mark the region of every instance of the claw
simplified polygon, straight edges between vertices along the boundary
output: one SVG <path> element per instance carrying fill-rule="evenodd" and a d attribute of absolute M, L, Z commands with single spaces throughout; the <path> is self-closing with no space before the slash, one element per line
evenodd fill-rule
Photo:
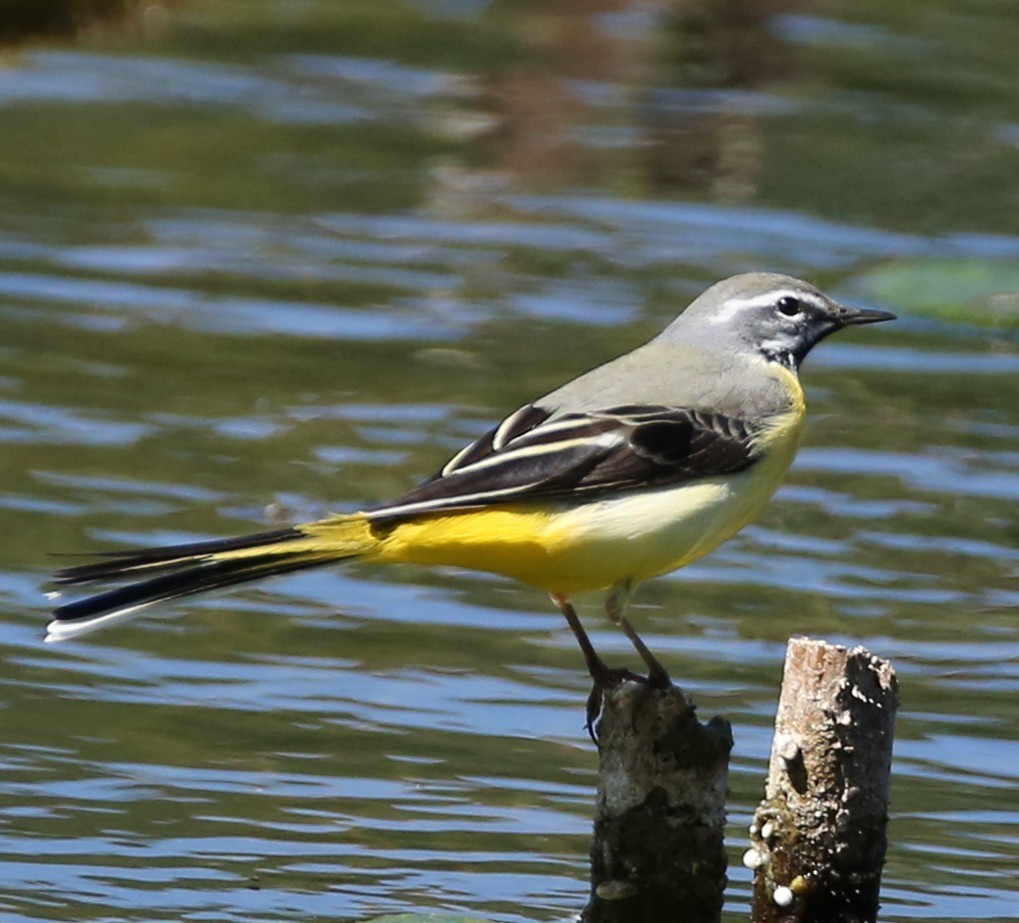
<path fill-rule="evenodd" d="M 624 682 L 633 682 L 644 685 L 648 682 L 645 678 L 625 668 L 610 668 L 600 661 L 601 666 L 597 674 L 592 674 L 593 684 L 586 705 L 586 720 L 585 725 L 592 742 L 599 744 L 596 729 L 597 722 L 602 710 L 605 691 L 612 689 Z"/>

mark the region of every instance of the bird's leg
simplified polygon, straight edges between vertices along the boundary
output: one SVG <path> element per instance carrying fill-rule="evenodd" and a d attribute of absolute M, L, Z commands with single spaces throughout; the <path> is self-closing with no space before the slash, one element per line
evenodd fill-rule
<path fill-rule="evenodd" d="M 590 675 L 596 682 L 607 674 L 610 670 L 595 650 L 569 598 L 564 595 L 552 593 L 550 597 L 563 615 L 575 637 L 582 652 Z"/>
<path fill-rule="evenodd" d="M 648 669 L 647 683 L 650 688 L 665 689 L 672 685 L 671 677 L 656 657 L 645 644 L 624 614 L 627 601 L 633 590 L 633 584 L 624 580 L 613 588 L 606 600 L 606 611 L 613 621 L 621 628 Z"/>
<path fill-rule="evenodd" d="M 594 732 L 594 725 L 601 710 L 603 690 L 626 680 L 643 681 L 643 678 L 626 669 L 612 668 L 605 664 L 595 650 L 569 598 L 565 595 L 553 593 L 550 597 L 565 618 L 581 649 L 593 684 L 586 706 L 586 727 L 593 742 L 598 742 Z"/>

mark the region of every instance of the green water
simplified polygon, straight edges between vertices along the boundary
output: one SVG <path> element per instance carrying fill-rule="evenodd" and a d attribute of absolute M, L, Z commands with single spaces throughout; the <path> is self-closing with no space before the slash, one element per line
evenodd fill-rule
<path fill-rule="evenodd" d="M 412 486 L 503 413 L 652 335 L 710 280 L 755 267 L 802 274 L 843 299 L 898 311 L 901 322 L 840 335 L 813 354 L 804 373 L 812 414 L 805 444 L 788 483 L 759 522 L 699 564 L 640 589 L 633 620 L 706 714 L 723 713 L 735 724 L 727 920 L 746 919 L 750 876 L 738 862 L 763 781 L 785 641 L 794 632 L 865 645 L 896 663 L 902 688 L 883 920 L 1018 920 L 1019 523 L 1019 294 L 1019 12 L 998 2 L 802 3 L 794 14 L 764 4 L 663 6 L 450 2 L 190 0 L 125 27 L 91 30 L 74 45 L 27 45 L 4 56 L 0 73 L 0 508 L 3 512 L 0 738 L 0 919 L 80 921 L 366 919 L 383 913 L 446 911 L 503 921 L 562 920 L 583 907 L 596 756 L 582 726 L 587 682 L 570 634 L 539 593 L 482 574 L 361 568 L 319 572 L 160 611 L 74 644 L 42 645 L 50 554 L 228 535 L 380 501 Z M 623 664 L 633 655 L 590 598 L 581 609 L 598 647 Z"/>

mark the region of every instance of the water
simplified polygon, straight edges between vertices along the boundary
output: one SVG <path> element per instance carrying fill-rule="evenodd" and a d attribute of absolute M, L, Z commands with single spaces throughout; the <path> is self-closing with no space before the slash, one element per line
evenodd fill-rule
<path fill-rule="evenodd" d="M 486 575 L 357 567 L 306 575 L 171 608 L 75 644 L 42 646 L 49 554 L 227 535 L 385 499 L 411 486 L 504 412 L 651 335 L 709 280 L 751 267 L 803 273 L 843 298 L 898 310 L 900 323 L 840 335 L 808 360 L 809 432 L 792 475 L 762 519 L 706 560 L 641 588 L 633 618 L 706 715 L 722 712 L 735 724 L 727 920 L 745 919 L 750 876 L 737 862 L 762 784 L 786 638 L 802 631 L 892 658 L 902 682 L 883 920 L 1017 920 L 1019 604 L 1019 353 L 1015 341 L 1017 15 L 996 3 L 904 4 L 901 19 L 879 6 L 758 16 L 749 57 L 712 45 L 707 72 L 684 66 L 690 23 L 649 5 L 586 16 L 565 5 L 521 10 L 477 3 L 257 4 L 197 0 L 171 8 L 150 32 L 96 32 L 73 47 L 24 48 L 0 74 L 0 420 L 4 519 L 0 809 L 1 919 L 82 921 L 362 919 L 408 911 L 447 911 L 503 921 L 561 920 L 583 907 L 596 756 L 582 728 L 587 683 L 570 635 L 539 594 Z M 581 610 L 599 648 L 624 663 L 633 656 L 590 599 Z"/>

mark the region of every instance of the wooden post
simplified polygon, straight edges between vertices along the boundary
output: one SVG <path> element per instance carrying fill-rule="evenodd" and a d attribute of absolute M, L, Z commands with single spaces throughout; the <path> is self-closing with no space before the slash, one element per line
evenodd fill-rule
<path fill-rule="evenodd" d="M 658 690 L 627 680 L 606 691 L 598 727 L 600 758 L 599 783 L 591 858 L 591 897 L 581 919 L 588 923 L 716 923 L 720 918 L 725 884 L 726 856 L 723 845 L 728 760 L 733 741 L 729 724 L 719 717 L 701 725 L 689 697 L 676 687 Z"/>
<path fill-rule="evenodd" d="M 753 921 L 763 923 L 867 923 L 877 919 L 880 878 L 886 847 L 887 808 L 894 721 L 898 701 L 896 677 L 891 665 L 860 647 L 851 649 L 799 637 L 789 642 L 765 796 L 757 809 L 751 829 L 751 844 L 743 863 L 754 870 Z"/>

